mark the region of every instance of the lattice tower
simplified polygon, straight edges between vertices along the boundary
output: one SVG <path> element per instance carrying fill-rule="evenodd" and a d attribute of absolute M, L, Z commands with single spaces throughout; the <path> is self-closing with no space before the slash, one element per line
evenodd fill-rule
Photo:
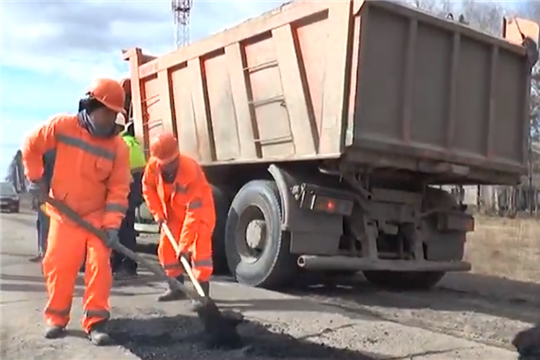
<path fill-rule="evenodd" d="M 171 0 L 171 9 L 173 13 L 174 18 L 175 34 L 175 44 L 177 48 L 181 47 L 188 44 L 190 39 L 189 37 L 190 15 L 193 4 L 193 0 Z"/>

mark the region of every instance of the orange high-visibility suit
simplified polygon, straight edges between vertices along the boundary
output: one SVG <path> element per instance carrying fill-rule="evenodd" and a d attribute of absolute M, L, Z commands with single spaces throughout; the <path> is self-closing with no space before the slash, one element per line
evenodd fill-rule
<path fill-rule="evenodd" d="M 193 159 L 187 156 L 179 154 L 176 161 L 180 161 L 176 177 L 171 184 L 165 183 L 162 177 L 158 159 L 151 157 L 146 167 L 143 178 L 143 196 L 146 203 L 155 220 L 159 222 L 165 220 L 171 231 L 180 245 L 182 252 L 191 254 L 193 269 L 194 274 L 199 282 L 208 282 L 213 272 L 212 253 L 212 235 L 216 220 L 214 204 L 211 188 L 199 164 Z M 183 274 L 176 252 L 162 230 L 160 237 L 158 249 L 159 260 L 167 275 L 175 278 Z"/>
<path fill-rule="evenodd" d="M 93 136 L 79 124 L 76 114 L 55 117 L 27 138 L 22 152 L 26 175 L 32 182 L 41 179 L 43 172 L 42 156 L 47 150 L 56 149 L 56 161 L 49 195 L 63 202 L 97 228 L 106 229 L 118 229 L 126 211 L 131 178 L 129 171 L 129 153 L 125 142 L 118 136 L 110 138 L 98 138 Z M 51 206 L 47 206 L 47 212 L 51 218 L 47 251 L 42 263 L 49 298 L 44 311 L 47 325 L 65 327 L 69 322 L 73 293 L 78 271 L 87 253 L 85 280 L 86 288 L 83 300 L 84 316 L 82 320 L 83 329 L 88 333 L 93 325 L 110 317 L 109 297 L 112 284 L 112 276 L 109 263 L 110 249 L 97 238 L 68 219 Z"/>

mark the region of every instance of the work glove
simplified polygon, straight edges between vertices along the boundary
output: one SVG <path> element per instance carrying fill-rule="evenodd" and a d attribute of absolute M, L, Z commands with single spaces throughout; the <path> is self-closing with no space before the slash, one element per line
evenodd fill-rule
<path fill-rule="evenodd" d="M 37 180 L 37 181 L 30 182 L 29 186 L 28 187 L 28 193 L 34 197 L 38 197 L 43 194 L 46 194 L 46 190 L 44 185 L 42 181 L 41 180 Z"/>
<path fill-rule="evenodd" d="M 106 235 L 107 235 L 106 240 L 106 245 L 110 248 L 114 248 L 119 242 L 118 234 L 118 230 L 116 229 L 105 229 Z"/>

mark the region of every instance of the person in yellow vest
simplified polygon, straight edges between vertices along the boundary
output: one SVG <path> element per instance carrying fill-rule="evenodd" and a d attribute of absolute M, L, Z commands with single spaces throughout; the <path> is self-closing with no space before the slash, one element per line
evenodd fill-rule
<path fill-rule="evenodd" d="M 136 209 L 143 203 L 142 196 L 141 183 L 144 170 L 146 163 L 144 152 L 134 135 L 134 131 L 133 122 L 127 123 L 127 125 L 123 114 L 119 113 L 116 121 L 117 131 L 128 146 L 129 150 L 130 164 L 132 179 L 129 196 L 129 206 L 121 226 L 119 233 L 119 242 L 131 250 L 135 252 L 137 234 L 135 230 L 135 217 Z M 131 277 L 137 276 L 137 263 L 121 254 L 117 252 L 113 251 L 111 265 L 115 279 L 119 280 Z"/>

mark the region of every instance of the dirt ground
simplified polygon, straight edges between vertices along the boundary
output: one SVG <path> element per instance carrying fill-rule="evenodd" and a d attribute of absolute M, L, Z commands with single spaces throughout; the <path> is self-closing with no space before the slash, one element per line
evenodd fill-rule
<path fill-rule="evenodd" d="M 302 284 L 293 290 L 274 292 L 249 288 L 233 283 L 226 277 L 215 277 L 213 295 L 220 306 L 242 311 L 249 321 L 239 328 L 246 341 L 245 348 L 230 352 L 213 351 L 200 347 L 197 330 L 200 326 L 181 304 L 157 304 L 154 299 L 164 288 L 144 272 L 137 283 L 115 285 L 112 295 L 113 317 L 109 326 L 117 346 L 99 349 L 91 346 L 77 324 L 81 312 L 79 299 L 75 303 L 71 333 L 67 338 L 51 342 L 43 339 L 42 309 L 46 296 L 39 265 L 27 261 L 35 252 L 35 213 L 24 211 L 20 214 L 3 214 L 0 218 L 1 237 L 0 312 L 1 317 L 0 357 L 7 360 L 28 359 L 137 359 L 150 360 L 195 359 L 306 359 L 370 359 L 481 360 L 485 359 L 512 360 L 517 356 L 510 342 L 516 333 L 536 322 L 540 313 L 540 277 L 534 267 L 534 256 L 539 256 L 540 226 L 532 220 L 516 220 L 477 217 L 477 232 L 470 235 L 467 247 L 467 259 L 475 265 L 472 273 L 447 274 L 439 286 L 430 291 L 406 292 L 389 292 L 374 288 L 361 277 L 353 279 L 336 279 L 331 283 Z M 79 282 L 75 297 L 81 297 L 83 285 Z"/>
<path fill-rule="evenodd" d="M 540 284 L 540 219 L 512 219 L 496 217 L 490 217 L 478 215 L 475 219 L 476 223 L 476 231 L 468 235 L 466 250 L 466 260 L 473 264 L 473 273 L 494 276 L 514 280 Z"/>
<path fill-rule="evenodd" d="M 115 342 L 114 346 L 102 348 L 92 346 L 80 329 L 78 321 L 82 313 L 80 302 L 84 286 L 82 277 L 77 283 L 70 324 L 66 338 L 50 341 L 43 338 L 42 310 L 47 297 L 39 265 L 27 261 L 35 253 L 35 213 L 24 212 L 20 214 L 2 214 L 0 218 L 1 236 L 0 292 L 1 298 L 0 358 L 8 360 L 29 359 L 43 360 L 66 359 L 170 360 L 179 359 L 267 360 L 288 359 L 304 360 L 319 359 L 395 360 L 399 359 L 450 360 L 460 359 L 477 360 L 490 359 L 513 360 L 516 353 L 502 344 L 487 344 L 486 336 L 504 340 L 510 338 L 515 326 L 521 328 L 525 326 L 520 315 L 504 304 L 486 309 L 468 301 L 460 294 L 444 291 L 422 294 L 395 294 L 378 291 L 364 282 L 328 288 L 298 289 L 304 294 L 294 295 L 251 288 L 234 283 L 226 278 L 214 278 L 212 294 L 219 306 L 241 311 L 248 321 L 238 328 L 246 344 L 239 350 L 227 351 L 206 348 L 201 341 L 201 324 L 187 309 L 187 302 L 157 303 L 156 298 L 164 289 L 164 285 L 142 270 L 140 279 L 132 282 L 115 284 L 111 300 L 113 317 L 108 325 Z M 471 335 L 451 332 L 451 328 L 466 329 Z M 493 324 L 507 324 L 508 330 L 502 328 Z M 482 298 L 474 297 L 474 302 L 483 302 Z M 484 338 L 472 336 L 483 332 Z M 413 321 L 422 317 L 423 323 Z"/>

